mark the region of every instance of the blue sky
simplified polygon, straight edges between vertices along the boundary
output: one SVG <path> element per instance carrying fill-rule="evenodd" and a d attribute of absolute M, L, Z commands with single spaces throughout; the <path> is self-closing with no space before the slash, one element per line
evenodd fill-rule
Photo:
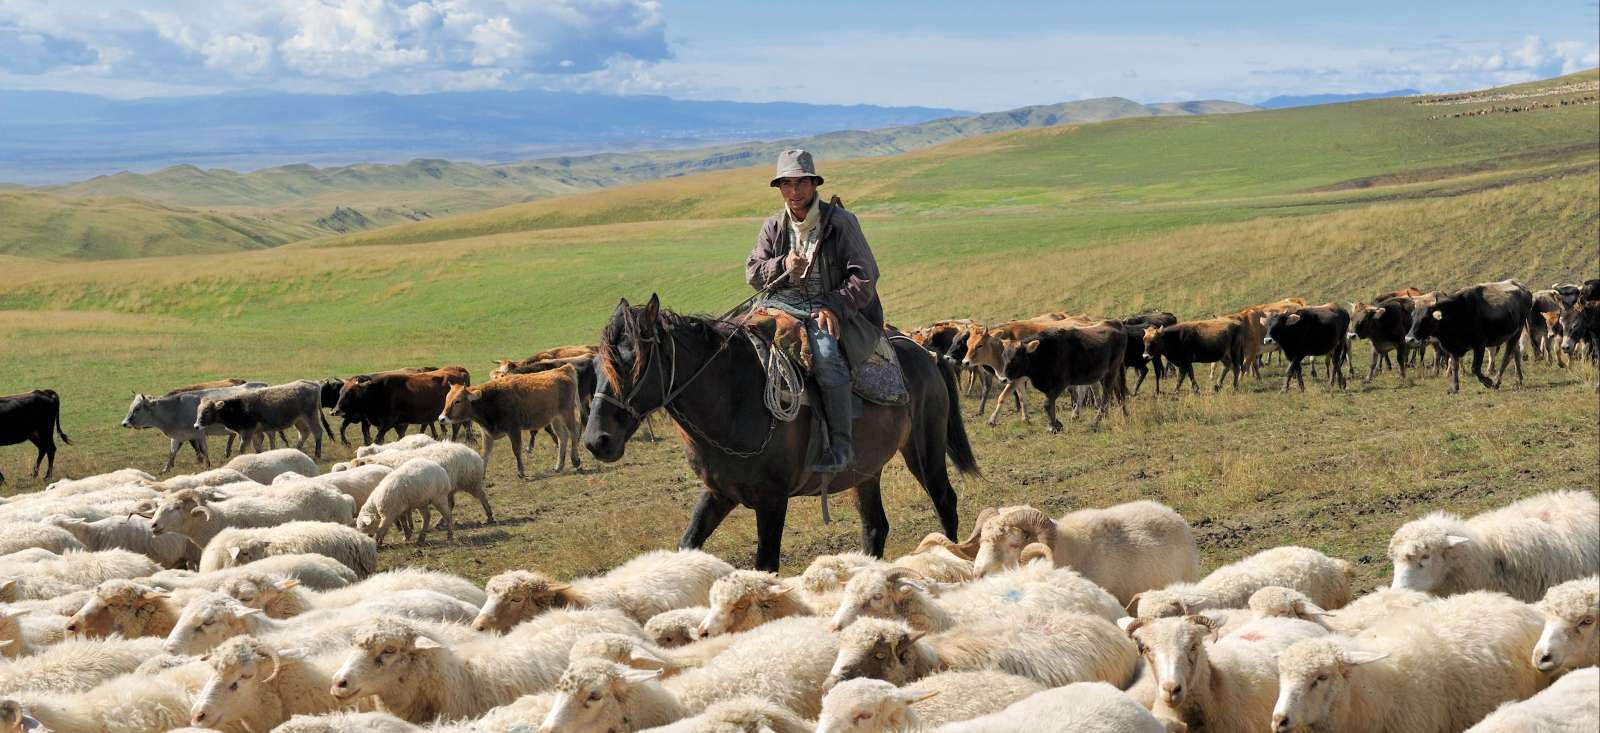
<path fill-rule="evenodd" d="M 688 2 L 631 0 L 0 0 L 0 88 L 80 91 L 124 97 L 268 89 L 338 93 L 382 90 L 405 93 L 458 89 L 537 88 L 666 95 L 680 98 L 940 106 L 984 111 L 1115 94 L 1146 102 L 1214 98 L 1254 102 L 1279 94 L 1346 93 L 1411 87 L 1431 92 L 1472 88 L 1556 75 L 1600 64 L 1600 13 L 1594 0 L 1409 2 L 974 2 Z"/>

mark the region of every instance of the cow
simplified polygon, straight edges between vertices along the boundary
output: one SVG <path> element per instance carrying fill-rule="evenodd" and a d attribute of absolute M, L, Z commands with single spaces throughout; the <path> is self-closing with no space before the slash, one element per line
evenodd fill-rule
<path fill-rule="evenodd" d="M 587 345 L 573 345 L 556 347 L 539 352 L 523 359 L 509 359 L 491 360 L 497 366 L 490 373 L 490 379 L 512 373 L 514 368 L 556 359 L 574 358 L 595 355 L 598 351 L 596 347 Z"/>
<path fill-rule="evenodd" d="M 348 414 L 359 416 L 378 429 L 374 442 L 382 443 L 387 432 L 393 429 L 398 437 L 404 434 L 406 425 L 430 426 L 442 410 L 451 384 L 470 385 L 470 375 L 463 366 L 450 366 L 425 372 L 379 374 L 367 379 L 352 378 L 346 382 L 332 414 L 339 417 Z M 460 424 L 452 427 L 452 439 L 459 434 Z M 368 440 L 365 425 L 362 439 Z"/>
<path fill-rule="evenodd" d="M 369 381 L 375 377 L 398 374 L 414 374 L 435 371 L 438 366 L 422 366 L 418 367 L 408 367 L 365 374 L 360 374 L 341 380 L 335 377 L 323 380 L 322 407 L 341 418 L 342 422 L 338 431 L 339 439 L 348 447 L 349 441 L 346 435 L 347 428 L 352 424 L 357 424 L 362 428 L 363 444 L 371 444 L 370 423 L 355 409 L 348 405 L 344 412 L 337 412 L 338 400 L 348 385 Z M 429 433 L 437 436 L 431 423 L 428 426 Z M 330 427 L 329 434 L 333 432 Z"/>
<path fill-rule="evenodd" d="M 1439 299 L 1432 305 L 1415 309 L 1406 341 L 1414 347 L 1435 338 L 1450 358 L 1452 383 L 1448 393 L 1458 393 L 1460 388 L 1459 374 L 1462 358 L 1469 350 L 1473 354 L 1473 373 L 1486 388 L 1499 389 L 1507 366 L 1514 360 L 1516 364 L 1518 384 L 1522 382 L 1521 350 L 1515 348 L 1532 309 L 1532 293 L 1515 279 L 1469 286 Z M 1495 379 L 1491 380 L 1481 372 L 1484 351 L 1504 344 L 1511 344 Z"/>
<path fill-rule="evenodd" d="M 1525 335 L 1534 360 L 1552 360 L 1553 355 L 1548 347 L 1552 335 L 1548 320 L 1544 315 L 1552 313 L 1559 314 L 1565 307 L 1562 293 L 1554 288 L 1532 292 L 1533 306 L 1529 313 L 1525 329 Z"/>
<path fill-rule="evenodd" d="M 31 476 L 37 480 L 40 462 L 46 462 L 45 481 L 51 479 L 57 448 L 54 437 L 58 436 L 64 444 L 73 445 L 61 427 L 60 414 L 60 395 L 52 389 L 37 389 L 30 392 L 0 397 L 0 447 L 30 441 L 38 451 Z M 0 471 L 0 486 L 5 482 L 5 475 Z"/>
<path fill-rule="evenodd" d="M 1288 392 L 1292 378 L 1297 381 L 1300 391 L 1304 392 L 1303 361 L 1309 356 L 1327 355 L 1330 387 L 1336 382 L 1342 390 L 1348 385 L 1342 368 L 1348 353 L 1347 333 L 1350 326 L 1350 314 L 1339 304 L 1329 303 L 1319 306 L 1300 307 L 1291 311 L 1272 314 L 1264 321 L 1265 343 L 1276 343 L 1289 361 L 1289 367 L 1285 374 L 1282 392 Z"/>
<path fill-rule="evenodd" d="M 1243 366 L 1245 324 L 1243 319 L 1236 317 L 1221 317 L 1205 320 L 1182 322 L 1164 327 L 1146 326 L 1142 336 L 1144 347 L 1142 358 L 1153 360 L 1163 358 L 1179 369 L 1178 386 L 1180 390 L 1184 378 L 1188 378 L 1195 393 L 1199 392 L 1193 369 L 1194 363 L 1221 363 L 1223 368 L 1214 385 L 1214 391 L 1220 391 L 1223 382 L 1232 373 L 1234 390 L 1238 391 L 1238 378 Z"/>
<path fill-rule="evenodd" d="M 162 396 L 167 397 L 183 393 L 227 388 L 246 384 L 249 380 L 234 378 L 216 380 L 192 384 L 170 390 Z"/>
<path fill-rule="evenodd" d="M 1048 329 L 1005 347 L 1002 376 L 1016 384 L 1025 379 L 1046 396 L 1044 409 L 1049 420 L 1049 431 L 1056 434 L 1063 426 L 1057 417 L 1055 404 L 1060 395 L 1070 387 L 1101 385 L 1102 392 L 1095 425 L 1099 425 L 1111 400 L 1115 398 L 1121 405 L 1123 413 L 1127 415 L 1127 395 L 1124 363 L 1127 337 L 1122 324 L 1116 320 L 1090 325 Z M 1078 414 L 1075 403 L 1074 418 Z"/>
<path fill-rule="evenodd" d="M 1578 358 L 1576 352 L 1580 345 L 1587 344 L 1588 357 L 1595 360 L 1600 350 L 1600 301 L 1582 301 L 1563 312 L 1561 320 L 1563 333 L 1560 345 L 1561 351 L 1567 354 L 1569 360 Z"/>
<path fill-rule="evenodd" d="M 534 374 L 556 369 L 569 364 L 576 370 L 578 395 L 579 425 L 586 424 L 590 405 L 597 387 L 597 356 L 583 356 L 551 359 L 513 368 L 509 375 Z M 551 431 L 551 436 L 556 437 L 555 433 Z M 530 450 L 533 444 L 530 437 Z"/>
<path fill-rule="evenodd" d="M 504 375 L 474 387 L 457 384 L 450 387 L 438 419 L 454 424 L 475 422 L 483 428 L 484 436 L 482 453 L 486 466 L 490 459 L 495 438 L 509 436 L 519 478 L 526 478 L 523 456 L 522 432 L 529 431 L 529 450 L 539 430 L 555 426 L 557 445 L 557 473 L 564 469 L 566 457 L 570 453 L 574 469 L 582 467 L 578 450 L 579 424 L 577 420 L 578 396 L 578 380 L 576 367 L 571 363 L 538 373 Z"/>
<path fill-rule="evenodd" d="M 1118 319 L 1126 336 L 1126 352 L 1124 358 L 1124 367 L 1134 369 L 1138 374 L 1138 379 L 1131 394 L 1137 395 L 1150 370 L 1149 365 L 1153 364 L 1158 392 L 1160 379 L 1165 366 L 1159 357 L 1146 359 L 1144 353 L 1143 332 L 1146 327 L 1153 326 L 1159 327 L 1177 324 L 1177 319 L 1174 314 L 1166 312 L 1154 312 L 1133 315 Z"/>
<path fill-rule="evenodd" d="M 1303 298 L 1289 297 L 1277 301 L 1250 306 L 1228 316 L 1238 319 L 1241 325 L 1242 350 L 1240 356 L 1243 365 L 1250 370 L 1253 376 L 1260 379 L 1260 367 L 1265 355 L 1277 350 L 1276 345 L 1265 342 L 1264 320 L 1272 314 L 1282 312 L 1307 305 Z"/>
<path fill-rule="evenodd" d="M 303 450 L 308 439 L 314 439 L 314 457 L 320 460 L 323 440 L 323 427 L 321 421 L 321 405 L 322 383 L 310 380 L 298 381 L 265 387 L 226 397 L 211 397 L 202 401 L 194 423 L 197 430 L 218 424 L 239 436 L 241 454 L 249 447 L 261 453 L 263 433 L 271 437 L 275 448 L 275 432 L 294 427 L 301 433 L 296 449 Z"/>
<path fill-rule="evenodd" d="M 990 327 L 974 326 L 969 330 L 961 365 L 966 368 L 983 368 L 1003 379 L 1004 351 L 1009 344 L 1029 338 L 1045 331 L 1070 325 L 1088 325 L 1091 320 L 1059 312 L 1051 312 L 1028 319 L 1007 322 Z M 997 397 L 997 403 L 987 422 L 991 426 L 996 425 L 999 412 L 1007 394 L 1013 396 L 1024 421 L 1028 419 L 1025 405 L 1015 384 L 1007 381 Z M 979 407 L 980 415 L 986 406 L 987 386 Z"/>
<path fill-rule="evenodd" d="M 1401 379 L 1405 381 L 1409 347 L 1406 342 L 1406 336 L 1410 326 L 1410 314 L 1407 300 L 1403 298 L 1391 298 L 1368 305 L 1360 302 L 1352 304 L 1349 339 L 1367 339 L 1372 345 L 1372 358 L 1367 381 L 1372 381 L 1382 361 L 1387 359 L 1388 352 L 1396 351 Z"/>
<path fill-rule="evenodd" d="M 1398 298 L 1409 297 L 1423 295 L 1428 292 L 1414 287 L 1408 287 L 1403 289 L 1377 294 L 1372 300 L 1374 305 L 1390 300 Z"/>
<path fill-rule="evenodd" d="M 164 474 L 172 470 L 177 455 L 182 446 L 187 443 L 193 448 L 197 461 L 207 468 L 211 467 L 208 450 L 208 435 L 228 435 L 225 457 L 231 455 L 234 435 L 221 426 L 212 426 L 202 429 L 194 428 L 201 404 L 206 399 L 224 398 L 268 386 L 263 382 L 247 382 L 235 386 L 186 391 L 177 391 L 155 398 L 135 392 L 121 426 L 130 429 L 157 429 L 170 440 L 168 459 L 159 473 Z"/>

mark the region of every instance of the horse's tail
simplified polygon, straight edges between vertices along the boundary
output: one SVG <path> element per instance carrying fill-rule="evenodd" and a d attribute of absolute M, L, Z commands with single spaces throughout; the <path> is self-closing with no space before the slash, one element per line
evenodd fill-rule
<path fill-rule="evenodd" d="M 951 366 L 942 359 L 935 358 L 933 361 L 940 374 L 947 394 L 948 406 L 946 425 L 947 453 L 960 473 L 973 476 L 981 476 L 963 421 L 957 379 Z"/>

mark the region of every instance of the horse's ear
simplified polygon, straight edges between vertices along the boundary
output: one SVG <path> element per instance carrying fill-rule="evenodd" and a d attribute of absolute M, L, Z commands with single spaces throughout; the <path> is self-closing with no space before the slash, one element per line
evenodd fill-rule
<path fill-rule="evenodd" d="M 618 305 L 614 313 L 614 317 L 625 315 L 630 307 L 630 305 L 626 299 L 627 298 L 620 298 Z"/>
<path fill-rule="evenodd" d="M 660 304 L 658 294 L 652 293 L 650 300 L 645 304 L 643 313 L 641 315 L 642 320 L 649 322 L 655 321 L 659 314 L 659 310 Z"/>

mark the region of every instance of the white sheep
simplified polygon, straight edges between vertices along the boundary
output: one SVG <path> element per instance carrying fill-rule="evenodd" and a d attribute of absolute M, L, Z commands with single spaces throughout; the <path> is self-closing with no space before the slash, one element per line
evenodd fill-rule
<path fill-rule="evenodd" d="M 477 498 L 484 512 L 487 523 L 493 524 L 493 516 L 484 487 L 485 464 L 480 454 L 468 446 L 452 441 L 439 441 L 419 448 L 390 450 L 354 459 L 351 463 L 352 468 L 373 464 L 397 467 L 413 458 L 426 458 L 439 464 L 449 473 L 454 492 L 463 492 Z"/>
<path fill-rule="evenodd" d="M 757 696 L 738 696 L 708 705 L 703 713 L 663 726 L 645 729 L 640 733 L 814 733 L 815 727 L 811 722 L 804 720 L 791 711 Z"/>
<path fill-rule="evenodd" d="M 136 581 L 123 579 L 113 579 L 100 584 L 79 610 L 68 619 L 64 629 L 68 634 L 93 638 L 102 638 L 116 635 L 126 638 L 150 636 L 165 637 L 170 633 L 180 614 L 183 600 L 173 602 L 173 593 L 192 595 L 196 591 L 169 591 Z"/>
<path fill-rule="evenodd" d="M 647 640 L 625 634 L 611 633 L 596 633 L 581 637 L 573 645 L 569 653 L 569 663 L 588 658 L 601 658 L 638 669 L 661 671 L 663 678 L 694 668 L 701 667 L 737 642 L 741 635 L 735 634 L 714 637 L 671 649 L 658 646 Z"/>
<path fill-rule="evenodd" d="M 696 550 L 645 552 L 603 575 L 575 579 L 570 583 L 558 583 L 537 572 L 509 571 L 491 578 L 486 585 L 487 599 L 473 627 L 481 630 L 505 631 L 552 608 L 615 608 L 641 624 L 663 611 L 709 603 L 713 584 L 733 571 L 732 566 L 710 554 Z"/>
<path fill-rule="evenodd" d="M 1330 612 L 1313 603 L 1309 597 L 1297 590 L 1269 585 L 1255 592 L 1248 603 L 1252 618 L 1295 618 L 1320 624 L 1334 633 L 1352 636 L 1403 611 L 1433 602 L 1434 597 L 1415 591 L 1404 589 L 1380 589 L 1358 598 L 1337 611 Z"/>
<path fill-rule="evenodd" d="M 784 583 L 774 573 L 749 570 L 736 570 L 716 579 L 708 593 L 708 610 L 697 628 L 698 637 L 707 637 L 749 630 L 778 619 L 801 616 L 817 616 L 816 610 L 806 601 L 806 594 L 798 590 L 795 585 Z"/>
<path fill-rule="evenodd" d="M 1552 686 L 1524 701 L 1506 703 L 1467 731 L 1467 733 L 1589 733 L 1600 729 L 1600 668 L 1589 667 L 1565 674 Z"/>
<path fill-rule="evenodd" d="M 894 566 L 906 568 L 931 581 L 949 583 L 961 583 L 971 581 L 975 576 L 975 571 L 972 561 L 959 556 L 943 545 L 933 545 L 925 547 L 920 547 L 914 552 L 895 559 L 890 564 Z"/>
<path fill-rule="evenodd" d="M 1053 560 L 1058 567 L 1071 567 L 1108 591 L 1126 608 L 1136 593 L 1181 582 L 1193 581 L 1199 578 L 1199 554 L 1188 523 L 1174 510 L 1153 501 L 1138 501 L 1100 509 L 1083 509 L 1053 520 L 1039 510 L 1023 506 L 981 512 L 972 535 L 960 545 L 942 541 L 960 556 L 973 556 L 975 572 L 980 576 L 1019 565 L 1022 547 L 1037 541 L 1053 549 Z"/>
<path fill-rule="evenodd" d="M 190 723 L 215 730 L 231 724 L 249 731 L 268 731 L 297 714 L 314 715 L 338 710 L 343 704 L 331 694 L 332 670 L 337 660 L 308 657 L 303 649 L 281 648 L 252 637 L 236 637 L 211 650 L 204 658 L 211 673 L 193 702 Z"/>
<path fill-rule="evenodd" d="M 173 476 L 159 481 L 151 480 L 140 483 L 162 492 L 169 492 L 185 489 L 193 489 L 245 483 L 258 483 L 243 473 L 232 468 L 218 468 L 192 474 Z"/>
<path fill-rule="evenodd" d="M 331 522 L 296 521 L 265 528 L 229 528 L 217 533 L 206 546 L 198 568 L 204 572 L 247 564 L 270 556 L 292 554 L 321 554 L 340 561 L 356 573 L 357 577 L 364 578 L 375 572 L 377 564 L 377 545 L 371 538 L 348 526 Z"/>
<path fill-rule="evenodd" d="M 325 474 L 310 479 L 332 487 L 350 496 L 357 507 L 363 506 L 380 481 L 392 470 L 390 466 L 375 464 L 358 468 Z M 273 486 L 280 486 L 309 479 L 293 471 L 277 476 L 273 481 Z"/>
<path fill-rule="evenodd" d="M 256 573 L 294 578 L 307 588 L 320 591 L 339 589 L 357 582 L 354 571 L 333 558 L 318 554 L 276 555 L 244 565 L 206 573 L 174 570 L 162 571 L 144 579 L 151 584 L 171 590 L 182 588 L 197 588 L 214 591 L 243 574 Z"/>
<path fill-rule="evenodd" d="M 1051 689 L 1031 696 L 998 712 L 971 720 L 942 725 L 934 733 L 1008 733 L 1014 731 L 1027 731 L 1031 733 L 1164 733 L 1184 729 L 1179 725 L 1171 725 L 1160 722 L 1131 698 L 1105 682 L 1084 682 Z"/>
<path fill-rule="evenodd" d="M 314 476 L 319 473 L 315 461 L 308 455 L 296 449 L 285 448 L 250 454 L 241 453 L 225 464 L 224 468 L 233 470 L 243 474 L 251 480 L 261 484 L 270 484 L 275 477 L 284 472 L 293 471 L 305 476 Z"/>
<path fill-rule="evenodd" d="M 140 516 L 113 517 L 92 521 L 61 515 L 51 515 L 42 521 L 71 534 L 88 550 L 122 549 L 142 554 L 166 568 L 192 568 L 198 565 L 202 549 L 189 538 L 178 534 L 157 535 L 152 531 L 150 521 Z"/>
<path fill-rule="evenodd" d="M 143 486 L 120 486 L 85 495 L 62 498 L 47 497 L 32 501 L 8 503 L 0 506 L 0 522 L 12 523 L 21 522 L 38 522 L 50 515 L 59 514 L 91 520 L 96 520 L 114 516 L 124 516 L 139 509 L 147 503 L 158 500 L 162 495 L 154 490 Z"/>
<path fill-rule="evenodd" d="M 175 654 L 200 654 L 235 636 L 250 635 L 315 652 L 346 642 L 350 631 L 374 616 L 385 614 L 422 621 L 464 623 L 475 615 L 476 607 L 451 597 L 428 590 L 407 590 L 384 594 L 347 607 L 308 612 L 286 620 L 273 619 L 229 596 L 218 593 L 205 593 L 197 596 L 183 607 L 165 639 L 165 651 Z M 470 632 L 463 627 L 450 638 L 469 638 Z"/>
<path fill-rule="evenodd" d="M 1535 607 L 1545 616 L 1545 625 L 1533 652 L 1532 662 L 1536 668 L 1548 672 L 1556 672 L 1600 664 L 1600 635 L 1595 628 L 1600 620 L 1600 576 L 1588 576 L 1552 587 Z"/>
<path fill-rule="evenodd" d="M 181 728 L 189 722 L 190 701 L 202 668 L 183 666 L 152 676 L 129 674 L 105 682 L 92 689 L 68 693 L 29 693 L 14 696 L 20 706 L 44 728 L 62 733 L 163 733 Z"/>
<path fill-rule="evenodd" d="M 1489 713 L 1502 701 L 1526 699 L 1548 683 L 1548 677 L 1531 666 L 1528 658 L 1543 626 L 1542 615 L 1527 605 L 1499 593 L 1477 592 L 1447 598 L 1400 614 L 1351 639 L 1334 635 L 1297 642 L 1279 656 L 1279 693 L 1271 721 L 1276 733 L 1305 730 L 1345 730 L 1381 733 L 1425 733 L 1463 730 Z"/>
<path fill-rule="evenodd" d="M 347 607 L 387 593 L 406 590 L 431 590 L 457 599 L 480 609 L 486 599 L 484 591 L 465 579 L 453 575 L 415 568 L 402 568 L 375 574 L 347 587 L 325 591 L 313 591 L 302 588 L 299 580 L 271 574 L 253 573 L 242 574 L 219 586 L 218 590 L 239 600 L 247 606 L 263 610 L 269 617 L 280 619 L 289 618 L 311 610 Z"/>
<path fill-rule="evenodd" d="M 272 729 L 273 733 L 419 733 L 424 729 L 386 713 L 338 713 L 323 715 L 294 715 L 289 721 Z"/>
<path fill-rule="evenodd" d="M 9 605 L 0 605 L 0 657 L 14 659 L 35 654 L 65 638 L 67 617 L 59 615 L 34 611 Z"/>
<path fill-rule="evenodd" d="M 93 552 L 69 552 L 54 559 L 8 566 L 0 565 L 0 599 L 6 600 L 45 599 L 91 588 L 108 579 L 148 576 L 158 571 L 159 567 L 145 556 L 118 549 Z"/>
<path fill-rule="evenodd" d="M 31 656 L 18 658 L 7 664 L 0 664 L 0 689 L 7 694 L 23 691 L 67 692 L 90 689 L 107 680 L 132 671 L 148 658 L 161 653 L 160 639 L 144 638 L 140 639 L 106 639 L 98 640 L 66 639 Z"/>
<path fill-rule="evenodd" d="M 358 446 L 355 450 L 355 458 L 361 458 L 386 452 L 397 451 L 413 450 L 436 444 L 438 440 L 424 433 L 418 433 L 402 437 L 389 443 Z"/>
<path fill-rule="evenodd" d="M 1140 618 L 1128 619 L 1124 629 L 1138 645 L 1159 694 L 1154 710 L 1158 716 L 1179 720 L 1196 730 L 1247 733 L 1261 729 L 1272 714 L 1278 694 L 1278 673 L 1276 656 L 1295 642 L 1324 635 L 1328 632 L 1318 624 L 1297 619 L 1258 619 L 1230 636 L 1211 642 L 1217 623 L 1205 615 L 1190 615 L 1182 617 Z"/>
<path fill-rule="evenodd" d="M 222 501 L 200 490 L 187 489 L 173 492 L 148 513 L 154 533 L 173 532 L 187 536 L 203 547 L 217 534 L 227 528 L 250 527 L 269 527 L 297 520 L 350 523 L 354 515 L 354 504 L 348 496 L 331 488 L 315 485 L 294 488 L 270 495 L 233 497 Z"/>
<path fill-rule="evenodd" d="M 651 617 L 644 625 L 645 636 L 659 647 L 672 648 L 684 646 L 693 642 L 699 637 L 698 626 L 709 611 L 709 607 L 699 606 L 692 606 L 661 612 Z"/>
<path fill-rule="evenodd" d="M 929 728 L 949 722 L 967 720 L 1001 710 L 1046 688 L 1032 679 L 994 671 L 938 673 L 902 687 L 877 679 L 856 679 L 839 683 L 825 695 L 816 733 L 895 733 Z"/>
<path fill-rule="evenodd" d="M 1394 565 L 1393 588 L 1406 588 L 1446 596 L 1474 590 L 1500 590 L 1528 603 L 1537 602 L 1551 586 L 1600 572 L 1600 502 L 1589 492 L 1561 491 L 1532 496 L 1464 521 L 1455 515 L 1439 512 L 1405 524 L 1392 536 L 1387 553 Z"/>
<path fill-rule="evenodd" d="M 111 472 L 75 479 L 61 479 L 47 485 L 44 492 L 65 496 L 97 490 L 101 488 L 125 484 L 141 480 L 154 480 L 153 476 L 139 469 L 123 468 Z"/>
<path fill-rule="evenodd" d="M 60 554 L 70 550 L 82 550 L 87 549 L 73 534 L 60 527 L 52 525 L 29 521 L 0 523 L 0 556 L 8 555 L 25 549 L 36 548 L 44 549 L 56 554 Z"/>
<path fill-rule="evenodd" d="M 1354 566 L 1347 561 L 1330 557 L 1309 548 L 1286 546 L 1263 551 L 1217 569 L 1198 582 L 1176 584 L 1135 594 L 1133 598 L 1134 616 L 1141 618 L 1160 618 L 1187 615 L 1206 610 L 1244 608 L 1255 591 L 1267 586 L 1285 587 L 1301 591 L 1322 609 L 1337 609 L 1350 602 Z"/>
<path fill-rule="evenodd" d="M 1051 687 L 1083 681 L 1104 680 L 1120 686 L 1130 683 L 1138 667 L 1138 653 L 1134 644 L 1116 625 L 1100 617 L 1067 613 L 1055 613 L 986 624 L 972 624 L 933 634 L 914 630 L 902 622 L 871 618 L 860 619 L 840 633 L 839 653 L 829 677 L 831 684 L 848 679 L 872 677 L 903 685 L 937 671 L 997 670 L 1029 677 Z"/>
<path fill-rule="evenodd" d="M 398 466 L 382 478 L 361 507 L 355 523 L 357 529 L 373 538 L 377 546 L 381 546 L 390 528 L 398 524 L 415 509 L 423 511 L 423 523 L 416 540 L 420 545 L 425 539 L 428 528 L 428 508 L 437 508 L 441 514 L 447 529 L 447 540 L 453 540 L 454 518 L 449 498 L 453 492 L 451 477 L 443 466 L 428 458 L 411 458 Z M 402 527 L 406 539 L 411 540 L 410 528 Z"/>
<path fill-rule="evenodd" d="M 658 672 L 637 670 L 603 659 L 579 659 L 569 665 L 556 685 L 553 703 L 539 729 L 541 733 L 587 733 L 591 731 L 629 731 L 666 724 L 684 718 L 690 713 L 672 694 L 655 682 Z"/>

